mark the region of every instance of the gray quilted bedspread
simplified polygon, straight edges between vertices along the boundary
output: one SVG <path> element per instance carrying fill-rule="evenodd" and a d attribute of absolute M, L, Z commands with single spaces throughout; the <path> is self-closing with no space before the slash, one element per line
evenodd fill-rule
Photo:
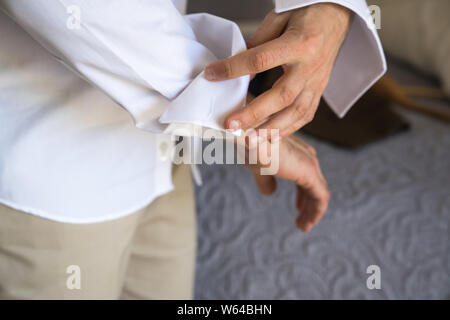
<path fill-rule="evenodd" d="M 280 180 L 275 196 L 265 197 L 259 194 L 250 172 L 240 166 L 200 166 L 205 185 L 196 189 L 199 241 L 196 280 L 196 298 L 201 299 L 412 299 L 429 298 L 450 299 L 450 246 L 449 242 L 450 206 L 450 128 L 447 124 L 408 112 L 401 112 L 411 124 L 411 130 L 374 144 L 358 151 L 346 151 L 311 138 L 304 138 L 316 148 L 332 194 L 328 212 L 320 224 L 309 234 L 305 235 L 295 228 L 294 185 Z M 368 265 L 379 265 L 381 272 L 381 290 L 369 290 L 366 285 Z"/>

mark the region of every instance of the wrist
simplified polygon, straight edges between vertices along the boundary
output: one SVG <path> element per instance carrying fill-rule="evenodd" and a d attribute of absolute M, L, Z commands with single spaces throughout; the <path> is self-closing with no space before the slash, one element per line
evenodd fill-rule
<path fill-rule="evenodd" d="M 341 35 L 345 36 L 348 32 L 354 15 L 353 11 L 341 5 L 332 3 L 323 3 L 320 5 L 327 7 L 326 11 L 327 10 L 329 11 L 330 15 L 340 31 Z"/>
<path fill-rule="evenodd" d="M 333 3 L 316 3 L 318 4 L 313 4 L 305 8 L 314 12 L 313 16 L 318 17 L 323 21 L 328 22 L 323 25 L 330 26 L 329 31 L 331 32 L 338 33 L 339 36 L 345 37 L 349 30 L 354 15 L 353 11 L 341 5 Z"/>

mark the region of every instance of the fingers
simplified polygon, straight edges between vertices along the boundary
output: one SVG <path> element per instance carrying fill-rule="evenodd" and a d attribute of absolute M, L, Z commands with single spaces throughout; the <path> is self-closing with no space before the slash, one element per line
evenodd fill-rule
<path fill-rule="evenodd" d="M 296 111 L 293 111 L 295 120 L 285 127 L 280 133 L 281 136 L 284 137 L 288 136 L 294 133 L 309 123 L 313 121 L 316 112 L 320 101 L 321 95 L 316 93 L 313 96 L 312 102 L 306 108 L 306 110 L 302 111 L 297 111 L 300 109 L 306 106 L 301 104 L 295 107 Z"/>
<path fill-rule="evenodd" d="M 294 134 L 292 134 L 289 138 L 292 143 L 298 145 L 299 147 L 304 149 L 309 153 L 310 157 L 315 158 L 316 168 L 317 166 L 317 172 L 324 185 L 325 185 L 328 189 L 326 180 L 323 174 L 318 161 L 317 158 L 317 152 L 314 147 L 310 145 Z"/>
<path fill-rule="evenodd" d="M 304 232 L 307 233 L 322 219 L 326 212 L 327 205 L 322 204 L 317 200 L 304 193 L 299 195 L 298 202 L 300 206 L 296 208 L 300 213 L 296 221 L 297 227 Z M 328 204 L 328 200 L 326 203 Z"/>
<path fill-rule="evenodd" d="M 296 182 L 298 195 L 297 200 L 297 209 L 300 213 L 296 222 L 298 227 L 305 232 L 309 232 L 319 221 L 324 215 L 327 209 L 330 196 L 326 182 L 320 169 L 315 149 L 297 137 L 292 136 L 282 141 L 282 152 L 281 157 L 282 161 L 276 175 L 280 178 L 291 180 Z M 247 165 L 254 175 L 258 187 L 263 194 L 268 195 L 272 194 L 276 189 L 276 181 L 274 176 L 268 175 L 260 175 L 260 171 L 261 165 Z"/>
<path fill-rule="evenodd" d="M 292 134 L 313 120 L 314 116 L 319 104 L 323 92 L 328 82 L 330 73 L 326 65 L 324 65 L 306 82 L 302 90 L 292 104 L 272 116 L 268 121 L 256 128 L 256 130 L 261 129 L 267 129 L 270 133 L 272 129 L 279 129 L 279 138 L 284 138 Z M 286 74 L 285 76 L 295 79 L 298 77 L 291 74 Z"/>
<path fill-rule="evenodd" d="M 267 195 L 271 195 L 276 189 L 276 181 L 274 177 L 269 175 L 261 175 L 257 173 L 254 172 L 254 174 L 255 180 L 262 194 Z"/>
<path fill-rule="evenodd" d="M 299 60 L 299 45 L 300 41 L 290 33 L 285 33 L 279 37 L 256 47 L 242 52 L 230 58 L 214 62 L 205 68 L 205 78 L 210 81 L 219 81 L 236 78 L 246 75 L 258 73 L 271 69 L 278 66 Z"/>
<path fill-rule="evenodd" d="M 256 98 L 244 108 L 238 110 L 228 116 L 225 121 L 225 128 L 235 130 L 253 127 L 273 114 L 287 107 L 293 103 L 303 88 L 304 84 L 301 75 L 298 71 L 296 75 L 290 76 L 290 73 L 286 74 L 279 79 L 272 89 L 265 92 Z"/>
<path fill-rule="evenodd" d="M 323 180 L 319 165 L 316 158 L 314 158 L 312 167 L 306 175 L 297 181 L 298 186 L 297 205 L 297 209 L 300 214 L 296 222 L 298 227 L 305 232 L 309 232 L 323 217 L 327 209 L 330 196 L 325 180 Z"/>
<path fill-rule="evenodd" d="M 247 47 L 252 48 L 274 39 L 280 36 L 287 24 L 291 15 L 290 11 L 278 14 L 274 12 L 276 11 L 271 11 L 265 18 L 255 33 L 247 42 Z"/>
<path fill-rule="evenodd" d="M 303 201 L 303 205 L 300 211 L 301 212 L 297 219 L 296 220 L 296 224 L 299 229 L 306 233 L 310 232 L 314 226 L 315 225 L 312 221 L 310 217 L 310 213 L 308 212 L 312 212 L 311 206 L 314 204 L 310 201 L 308 201 L 307 199 Z"/>
<path fill-rule="evenodd" d="M 256 129 L 257 133 L 261 129 L 267 129 L 267 132 L 271 132 L 271 129 L 279 129 L 279 137 L 284 138 L 290 135 L 308 123 L 313 119 L 317 107 L 318 101 L 316 97 L 316 93 L 308 88 L 302 91 L 299 96 L 295 99 L 294 103 L 276 114 L 269 120 Z"/>

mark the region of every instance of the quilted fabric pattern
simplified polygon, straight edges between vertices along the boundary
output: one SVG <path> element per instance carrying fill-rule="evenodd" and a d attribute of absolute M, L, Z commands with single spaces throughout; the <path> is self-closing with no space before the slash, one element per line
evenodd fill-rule
<path fill-rule="evenodd" d="M 356 151 L 345 151 L 310 138 L 305 139 L 316 147 L 324 173 L 328 180 L 332 196 L 328 212 L 322 221 L 308 236 L 295 229 L 294 185 L 280 180 L 276 194 L 270 197 L 260 196 L 249 171 L 239 166 L 202 166 L 201 170 L 205 183 L 197 191 L 199 247 L 196 280 L 196 298 L 201 299 L 407 299 L 450 298 L 450 249 L 449 245 L 450 203 L 450 125 L 407 112 L 401 112 L 411 123 L 412 130 Z M 381 267 L 381 290 L 369 290 L 366 286 L 366 268 L 373 264 Z"/>

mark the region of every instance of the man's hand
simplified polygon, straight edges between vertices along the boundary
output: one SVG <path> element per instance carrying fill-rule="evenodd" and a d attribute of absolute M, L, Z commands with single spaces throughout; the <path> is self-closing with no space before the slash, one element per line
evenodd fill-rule
<path fill-rule="evenodd" d="M 278 168 L 277 177 L 297 182 L 297 198 L 296 207 L 299 212 L 299 216 L 297 219 L 297 225 L 303 232 L 309 232 L 314 225 L 318 223 L 325 213 L 327 208 L 330 195 L 328 189 L 325 179 L 321 171 L 317 157 L 314 148 L 304 142 L 299 138 L 293 135 L 279 142 L 279 157 L 275 157 L 279 161 Z M 261 192 L 266 195 L 272 194 L 276 188 L 276 181 L 274 176 L 260 174 L 261 165 L 246 165 L 253 172 L 257 184 Z M 263 141 L 264 144 L 269 144 L 269 141 Z M 270 151 L 270 146 L 265 148 Z M 266 161 L 261 161 L 268 166 Z"/>
<path fill-rule="evenodd" d="M 274 85 L 272 89 L 259 96 L 248 106 L 229 115 L 225 121 L 225 128 L 233 130 L 252 128 L 261 123 L 256 129 L 279 129 L 281 138 L 288 136 L 312 120 L 326 86 L 335 60 L 349 28 L 352 15 L 351 11 L 339 5 L 327 3 L 321 3 L 279 14 L 272 12 L 267 16 L 255 34 L 248 42 L 249 49 L 233 57 L 210 64 L 205 70 L 205 77 L 211 81 L 219 81 L 262 72 L 281 65 L 284 70 L 284 74 Z"/>

